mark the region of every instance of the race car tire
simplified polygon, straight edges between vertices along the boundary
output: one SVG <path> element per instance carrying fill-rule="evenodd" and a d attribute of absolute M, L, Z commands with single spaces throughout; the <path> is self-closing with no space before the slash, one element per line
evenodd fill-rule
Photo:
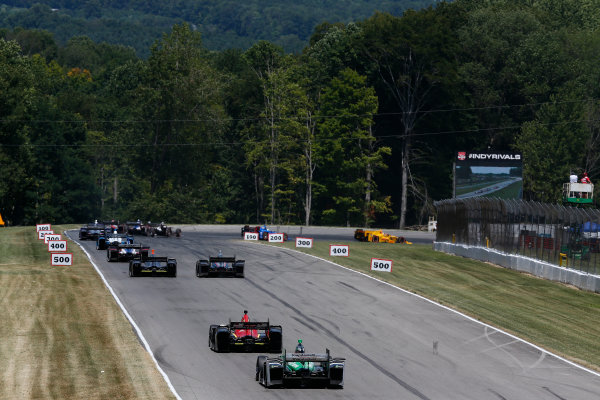
<path fill-rule="evenodd" d="M 404 243 L 406 241 L 404 237 L 398 237 L 396 242 L 399 243 Z"/>
<path fill-rule="evenodd" d="M 180 236 L 181 238 L 181 229 L 179 228 L 177 228 L 175 232 L 175 236 L 179 238 Z"/>
<path fill-rule="evenodd" d="M 210 325 L 209 331 L 208 344 L 209 348 L 210 348 L 213 350 L 215 350 L 214 343 L 214 338 L 216 330 L 218 327 L 218 325 Z"/>
<path fill-rule="evenodd" d="M 130 263 L 129 268 L 129 275 L 130 277 L 134 277 L 135 276 L 132 265 Z"/>
<path fill-rule="evenodd" d="M 379 238 L 380 237 L 374 236 L 372 241 L 375 242 L 379 242 Z"/>
<path fill-rule="evenodd" d="M 262 355 L 257 357 L 256 371 L 255 380 L 258 381 L 259 381 L 259 376 L 261 371 L 264 367 L 265 363 L 267 359 L 267 356 L 264 356 Z"/>

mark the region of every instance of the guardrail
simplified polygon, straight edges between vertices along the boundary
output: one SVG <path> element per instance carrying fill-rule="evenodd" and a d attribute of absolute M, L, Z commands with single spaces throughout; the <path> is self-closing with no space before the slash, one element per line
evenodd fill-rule
<path fill-rule="evenodd" d="M 438 221 L 436 241 L 478 247 L 496 249 L 507 254 L 516 254 L 535 259 L 566 268 L 593 274 L 600 274 L 600 210 L 591 208 L 581 208 L 519 200 L 506 200 L 493 198 L 477 197 L 476 198 L 443 200 L 434 203 L 437 209 Z"/>

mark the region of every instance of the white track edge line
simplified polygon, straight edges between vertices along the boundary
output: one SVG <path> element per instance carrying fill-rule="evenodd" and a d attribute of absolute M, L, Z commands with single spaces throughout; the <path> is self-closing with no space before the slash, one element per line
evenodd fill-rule
<path fill-rule="evenodd" d="M 160 366 L 141 330 L 128 312 L 119 298 L 89 254 L 85 248 L 78 242 L 73 239 L 68 235 L 68 231 L 64 231 L 65 236 L 66 236 L 80 247 L 86 255 L 88 259 L 95 269 L 119 306 L 130 323 L 134 328 L 138 337 L 142 342 L 146 351 L 149 353 L 157 368 L 163 377 L 174 396 L 179 400 L 183 400 L 176 391 L 168 376 Z"/>
<path fill-rule="evenodd" d="M 384 284 L 410 295 L 417 297 L 430 303 L 450 311 L 461 316 L 486 327 L 496 330 L 512 338 L 530 346 L 538 350 L 570 365 L 594 375 L 600 377 L 600 373 L 571 361 L 565 358 L 551 352 L 523 339 L 516 336 L 494 326 L 485 323 L 456 310 L 436 302 L 421 295 L 414 293 L 385 281 L 380 280 L 380 279 L 348 267 L 343 266 L 332 261 L 294 249 L 269 245 L 269 246 L 295 252 L 309 256 L 331 264 L 340 268 L 356 273 Z"/>

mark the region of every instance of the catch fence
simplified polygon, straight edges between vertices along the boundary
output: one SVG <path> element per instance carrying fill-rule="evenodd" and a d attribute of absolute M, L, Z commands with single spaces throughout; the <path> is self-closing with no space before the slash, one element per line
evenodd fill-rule
<path fill-rule="evenodd" d="M 437 241 L 492 248 L 511 254 L 518 254 L 592 274 L 600 273 L 600 209 L 568 207 L 521 200 L 509 200 L 481 197 L 474 198 L 442 200 L 434 203 L 437 209 Z"/>

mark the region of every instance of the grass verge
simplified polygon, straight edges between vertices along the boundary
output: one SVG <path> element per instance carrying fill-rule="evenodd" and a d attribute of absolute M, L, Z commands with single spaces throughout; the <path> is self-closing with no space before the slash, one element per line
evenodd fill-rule
<path fill-rule="evenodd" d="M 323 258 L 372 276 L 460 311 L 481 321 L 497 327 L 559 355 L 600 372 L 600 295 L 485 263 L 434 251 L 430 245 L 412 245 L 352 242 L 337 242 L 331 244 L 350 244 L 350 257 L 329 257 L 329 243 L 315 241 L 312 249 L 297 248 L 297 250 Z M 371 257 L 393 260 L 392 272 L 370 272 Z M 280 247 L 295 248 L 294 240 L 283 244 L 272 244 Z"/>
<path fill-rule="evenodd" d="M 174 397 L 148 354 L 140 343 L 131 326 L 81 249 L 70 241 L 67 249 L 74 255 L 74 264 L 68 267 L 52 267 L 46 245 L 37 239 L 35 227 L 0 228 L 0 322 L 0 366 L 0 399 L 168 399 Z M 61 233 L 72 226 L 54 226 L 54 230 Z"/>

